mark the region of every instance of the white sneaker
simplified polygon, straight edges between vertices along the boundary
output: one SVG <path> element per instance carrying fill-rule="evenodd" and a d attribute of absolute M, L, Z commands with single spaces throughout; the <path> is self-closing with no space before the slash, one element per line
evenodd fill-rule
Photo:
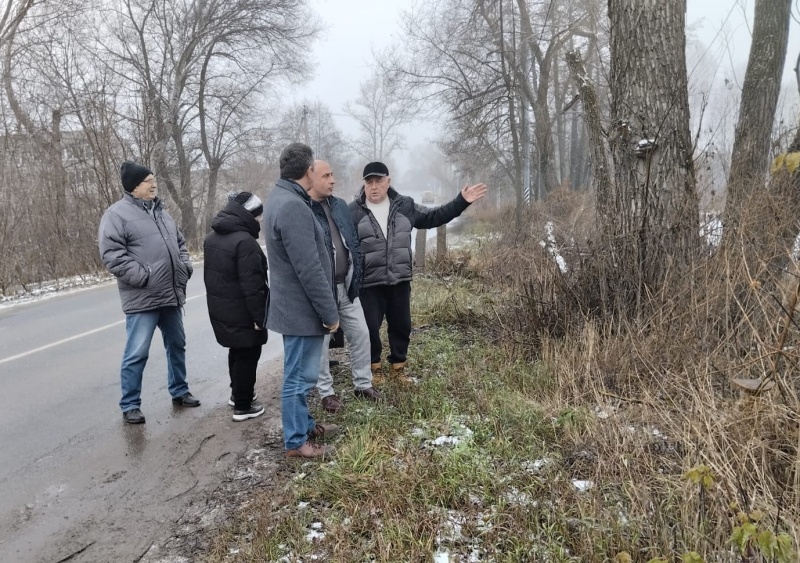
<path fill-rule="evenodd" d="M 253 401 L 249 409 L 245 410 L 234 410 L 232 418 L 235 421 L 243 421 L 260 416 L 266 411 L 264 407 L 260 402 Z"/>
<path fill-rule="evenodd" d="M 235 405 L 235 403 L 233 395 L 231 395 L 228 401 L 228 405 L 232 407 L 236 406 Z M 254 400 L 255 402 L 258 397 L 257 393 L 255 392 L 254 391 L 253 398 L 253 402 Z"/>

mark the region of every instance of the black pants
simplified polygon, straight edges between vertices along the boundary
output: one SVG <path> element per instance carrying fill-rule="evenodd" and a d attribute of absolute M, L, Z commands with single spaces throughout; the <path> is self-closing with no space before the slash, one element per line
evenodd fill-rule
<path fill-rule="evenodd" d="M 390 363 L 406 362 L 411 330 L 410 298 L 411 286 L 410 280 L 396 285 L 384 285 L 361 289 L 359 296 L 369 331 L 371 350 L 371 363 L 380 363 L 382 348 L 380 336 L 380 329 L 385 316 L 387 323 L 390 352 L 388 359 Z"/>
<path fill-rule="evenodd" d="M 245 410 L 249 409 L 253 399 L 257 367 L 262 351 L 262 345 L 250 348 L 229 348 L 228 361 L 232 392 L 236 410 Z"/>

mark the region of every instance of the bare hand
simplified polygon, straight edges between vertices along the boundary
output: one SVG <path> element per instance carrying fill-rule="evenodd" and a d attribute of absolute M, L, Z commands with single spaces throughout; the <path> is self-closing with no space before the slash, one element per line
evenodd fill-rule
<path fill-rule="evenodd" d="M 330 333 L 334 333 L 338 330 L 339 326 L 339 322 L 338 321 L 332 325 L 327 325 L 323 324 L 323 327 L 329 330 Z"/>
<path fill-rule="evenodd" d="M 465 185 L 461 192 L 462 197 L 469 203 L 472 203 L 484 197 L 487 192 L 487 188 L 485 184 L 481 183 L 471 186 Z"/>

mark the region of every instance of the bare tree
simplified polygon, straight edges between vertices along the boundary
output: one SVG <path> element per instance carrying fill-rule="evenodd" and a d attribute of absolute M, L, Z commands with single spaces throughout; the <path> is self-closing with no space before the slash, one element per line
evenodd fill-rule
<path fill-rule="evenodd" d="M 763 187 L 768 166 L 770 142 L 786 55 L 791 11 L 791 0 L 756 0 L 752 42 L 742 92 L 741 102 L 731 158 L 726 208 L 726 231 L 733 235 L 736 229 L 737 218 L 748 194 Z"/>
<path fill-rule="evenodd" d="M 4 46 L 15 33 L 21 23 L 28 13 L 34 6 L 43 2 L 43 0 L 7 0 L 5 8 L 0 11 L 0 48 Z"/>
<path fill-rule="evenodd" d="M 153 159 L 164 186 L 181 211 L 181 226 L 189 240 L 197 240 L 196 199 L 203 194 L 191 172 L 199 160 L 206 155 L 216 165 L 212 151 L 203 152 L 197 124 L 198 116 L 197 97 L 201 88 L 200 73 L 216 64 L 233 66 L 258 63 L 258 68 L 248 67 L 258 76 L 265 77 L 271 73 L 295 73 L 300 77 L 304 73 L 305 42 L 315 36 L 318 27 L 308 12 L 307 0 L 194 0 L 190 2 L 143 0 L 122 0 L 122 9 L 114 27 L 117 39 L 116 52 L 141 95 L 140 146 L 143 159 Z M 227 107 L 243 108 L 242 103 Z"/>
<path fill-rule="evenodd" d="M 84 11 L 71 3 L 30 2 L 16 4 L 15 17 L 4 19 L 2 59 L 3 100 L 13 118 L 14 128 L 6 127 L 6 143 L 11 135 L 17 138 L 18 159 L 16 167 L 23 176 L 31 197 L 25 198 L 21 204 L 30 206 L 24 212 L 25 222 L 16 224 L 22 231 L 21 246 L 29 246 L 43 236 L 52 241 L 78 240 L 70 256 L 65 256 L 60 244 L 38 245 L 34 251 L 39 259 L 33 264 L 16 264 L 19 278 L 57 277 L 68 272 L 91 267 L 92 258 L 80 259 L 85 247 L 79 242 L 86 242 L 85 221 L 75 221 L 77 206 L 69 197 L 70 184 L 63 156 L 70 145 L 65 139 L 71 132 L 66 130 L 75 111 L 70 104 L 60 71 L 66 67 L 72 68 L 69 50 L 65 48 L 72 29 Z M 63 26 L 62 34 L 52 34 L 51 24 L 56 20 Z M 35 207 L 29 205 L 33 198 L 41 203 Z M 31 267 L 38 270 L 32 274 Z"/>
<path fill-rule="evenodd" d="M 386 75 L 375 73 L 372 77 L 361 84 L 359 97 L 355 101 L 346 103 L 344 110 L 358 123 L 361 133 L 353 145 L 354 150 L 363 158 L 371 161 L 388 159 L 394 151 L 403 148 L 403 139 L 400 129 L 413 118 L 415 112 L 413 102 L 392 85 Z"/>
<path fill-rule="evenodd" d="M 521 0 L 436 0 L 420 6 L 406 15 L 403 23 L 405 56 L 395 52 L 385 57 L 383 63 L 426 104 L 426 108 L 445 118 L 445 136 L 440 144 L 451 159 L 465 170 L 479 166 L 483 178 L 499 171 L 497 189 L 513 193 L 517 223 L 521 224 L 527 201 L 552 190 L 563 179 L 557 158 L 567 161 L 568 143 L 562 141 L 557 154 L 552 132 L 558 121 L 555 112 L 566 107 L 563 91 L 554 92 L 553 70 L 564 47 L 577 36 L 595 36 L 584 29 L 584 21 L 596 2 L 559 0 L 542 4 Z M 576 151 L 587 150 L 575 143 Z"/>
<path fill-rule="evenodd" d="M 507 35 L 512 38 L 516 25 L 510 9 L 501 12 L 498 2 L 464 2 L 460 0 L 436 0 L 425 4 L 405 15 L 403 22 L 403 43 L 406 50 L 386 53 L 382 63 L 396 82 L 412 90 L 430 113 L 444 118 L 444 134 L 440 145 L 450 160 L 464 172 L 479 171 L 482 178 L 492 177 L 493 183 L 500 193 L 511 191 L 518 209 L 518 221 L 521 217 L 524 203 L 523 186 L 523 146 L 519 127 L 521 107 L 521 97 L 518 86 L 517 58 L 512 42 L 502 40 Z M 506 1 L 507 8 L 513 6 L 512 1 Z"/>

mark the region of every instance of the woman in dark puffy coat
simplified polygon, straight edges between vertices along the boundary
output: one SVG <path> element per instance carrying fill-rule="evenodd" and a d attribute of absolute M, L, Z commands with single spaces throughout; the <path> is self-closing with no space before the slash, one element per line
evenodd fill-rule
<path fill-rule="evenodd" d="M 229 349 L 228 361 L 232 392 L 229 402 L 234 408 L 233 421 L 241 421 L 260 416 L 264 411 L 263 405 L 255 400 L 254 388 L 256 377 L 256 370 L 263 346 L 267 341 L 266 321 L 269 299 L 266 258 L 258 242 L 263 207 L 259 197 L 247 192 L 229 194 L 229 202 L 213 219 L 210 232 L 204 240 L 204 278 L 209 316 L 218 343 Z"/>

